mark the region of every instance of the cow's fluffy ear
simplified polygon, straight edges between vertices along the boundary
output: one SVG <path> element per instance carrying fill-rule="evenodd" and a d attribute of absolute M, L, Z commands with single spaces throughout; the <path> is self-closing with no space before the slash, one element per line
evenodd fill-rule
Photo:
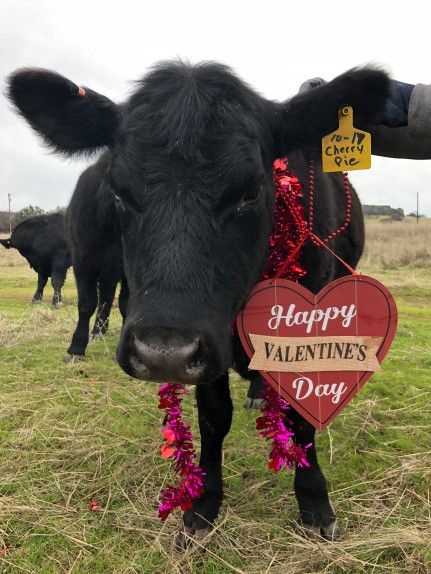
<path fill-rule="evenodd" d="M 386 73 L 374 67 L 365 67 L 350 70 L 331 81 L 314 89 L 297 95 L 280 106 L 281 114 L 281 124 L 277 139 L 279 156 L 295 148 L 305 149 L 310 148 L 320 148 L 320 141 L 323 136 L 337 129 L 338 125 L 338 109 L 344 105 L 352 105 L 354 116 L 354 125 L 359 128 L 373 125 L 381 117 L 387 101 L 391 95 L 391 81 Z"/>
<path fill-rule="evenodd" d="M 111 144 L 114 139 L 119 115 L 118 106 L 109 99 L 87 88 L 81 88 L 66 78 L 54 72 L 42 69 L 21 69 L 14 72 L 8 79 L 8 96 L 19 112 L 40 135 L 47 144 L 57 152 L 69 155 L 88 153 Z"/>
<path fill-rule="evenodd" d="M 10 249 L 11 247 L 11 242 L 10 238 L 8 239 L 0 239 L 0 244 L 7 249 Z"/>

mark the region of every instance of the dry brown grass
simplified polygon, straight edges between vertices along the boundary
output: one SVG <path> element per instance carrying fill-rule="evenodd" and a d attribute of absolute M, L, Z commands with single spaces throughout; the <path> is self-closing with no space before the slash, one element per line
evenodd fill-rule
<path fill-rule="evenodd" d="M 17 266 L 22 267 L 28 264 L 24 258 L 18 253 L 16 249 L 6 249 L 0 245 L 0 267 L 15 267 Z M 0 233 L 0 238 L 4 239 L 9 237 L 9 234 Z"/>
<path fill-rule="evenodd" d="M 361 265 L 371 268 L 380 269 L 395 269 L 408 266 L 419 268 L 431 268 L 431 219 L 422 219 L 418 224 L 408 217 L 405 221 L 388 223 L 370 219 L 366 219 L 366 241 L 364 254 L 361 260 Z"/>

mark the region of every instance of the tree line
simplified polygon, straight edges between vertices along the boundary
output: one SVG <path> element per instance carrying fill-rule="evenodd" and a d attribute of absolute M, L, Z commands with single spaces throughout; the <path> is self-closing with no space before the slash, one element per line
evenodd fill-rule
<path fill-rule="evenodd" d="M 21 222 L 31 217 L 44 214 L 57 213 L 65 213 L 65 207 L 58 206 L 54 209 L 46 211 L 38 206 L 29 205 L 16 212 L 11 213 L 11 219 L 12 229 Z M 0 211 L 0 233 L 5 233 L 9 232 L 9 211 Z"/>
<path fill-rule="evenodd" d="M 393 221 L 402 221 L 405 216 L 404 210 L 401 208 L 393 208 L 387 205 L 372 205 L 362 204 L 363 215 L 373 217 L 382 216 Z M 411 212 L 407 214 L 407 217 L 416 217 L 416 212 Z M 418 217 L 424 217 L 421 213 Z"/>

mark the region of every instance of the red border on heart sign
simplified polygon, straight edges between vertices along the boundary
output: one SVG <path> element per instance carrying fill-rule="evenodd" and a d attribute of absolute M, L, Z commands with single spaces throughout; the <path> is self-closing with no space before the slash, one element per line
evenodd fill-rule
<path fill-rule="evenodd" d="M 341 412 L 373 374 L 370 370 L 347 370 L 346 364 L 351 360 L 358 366 L 367 355 L 372 355 L 381 364 L 390 347 L 395 334 L 397 322 L 397 309 L 394 299 L 385 286 L 373 278 L 361 275 L 349 275 L 332 282 L 315 295 L 298 283 L 281 279 L 260 282 L 253 290 L 243 310 L 237 317 L 237 326 L 242 345 L 251 360 L 256 352 L 260 354 L 264 364 L 274 364 L 274 370 L 259 370 L 263 377 L 307 420 L 321 431 Z M 282 370 L 302 365 L 312 360 L 313 366 L 321 361 L 326 370 L 312 371 L 304 366 L 304 371 Z M 262 348 L 254 349 L 250 335 L 259 335 L 254 340 L 262 341 Z M 370 341 L 375 342 L 372 350 Z"/>

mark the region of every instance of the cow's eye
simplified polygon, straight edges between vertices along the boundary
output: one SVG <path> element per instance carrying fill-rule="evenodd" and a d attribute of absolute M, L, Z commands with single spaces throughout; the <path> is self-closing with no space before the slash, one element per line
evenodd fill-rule
<path fill-rule="evenodd" d="M 241 203 L 245 205 L 253 202 L 257 200 L 259 196 L 262 189 L 262 185 L 256 185 L 248 188 L 246 192 L 242 195 Z"/>

